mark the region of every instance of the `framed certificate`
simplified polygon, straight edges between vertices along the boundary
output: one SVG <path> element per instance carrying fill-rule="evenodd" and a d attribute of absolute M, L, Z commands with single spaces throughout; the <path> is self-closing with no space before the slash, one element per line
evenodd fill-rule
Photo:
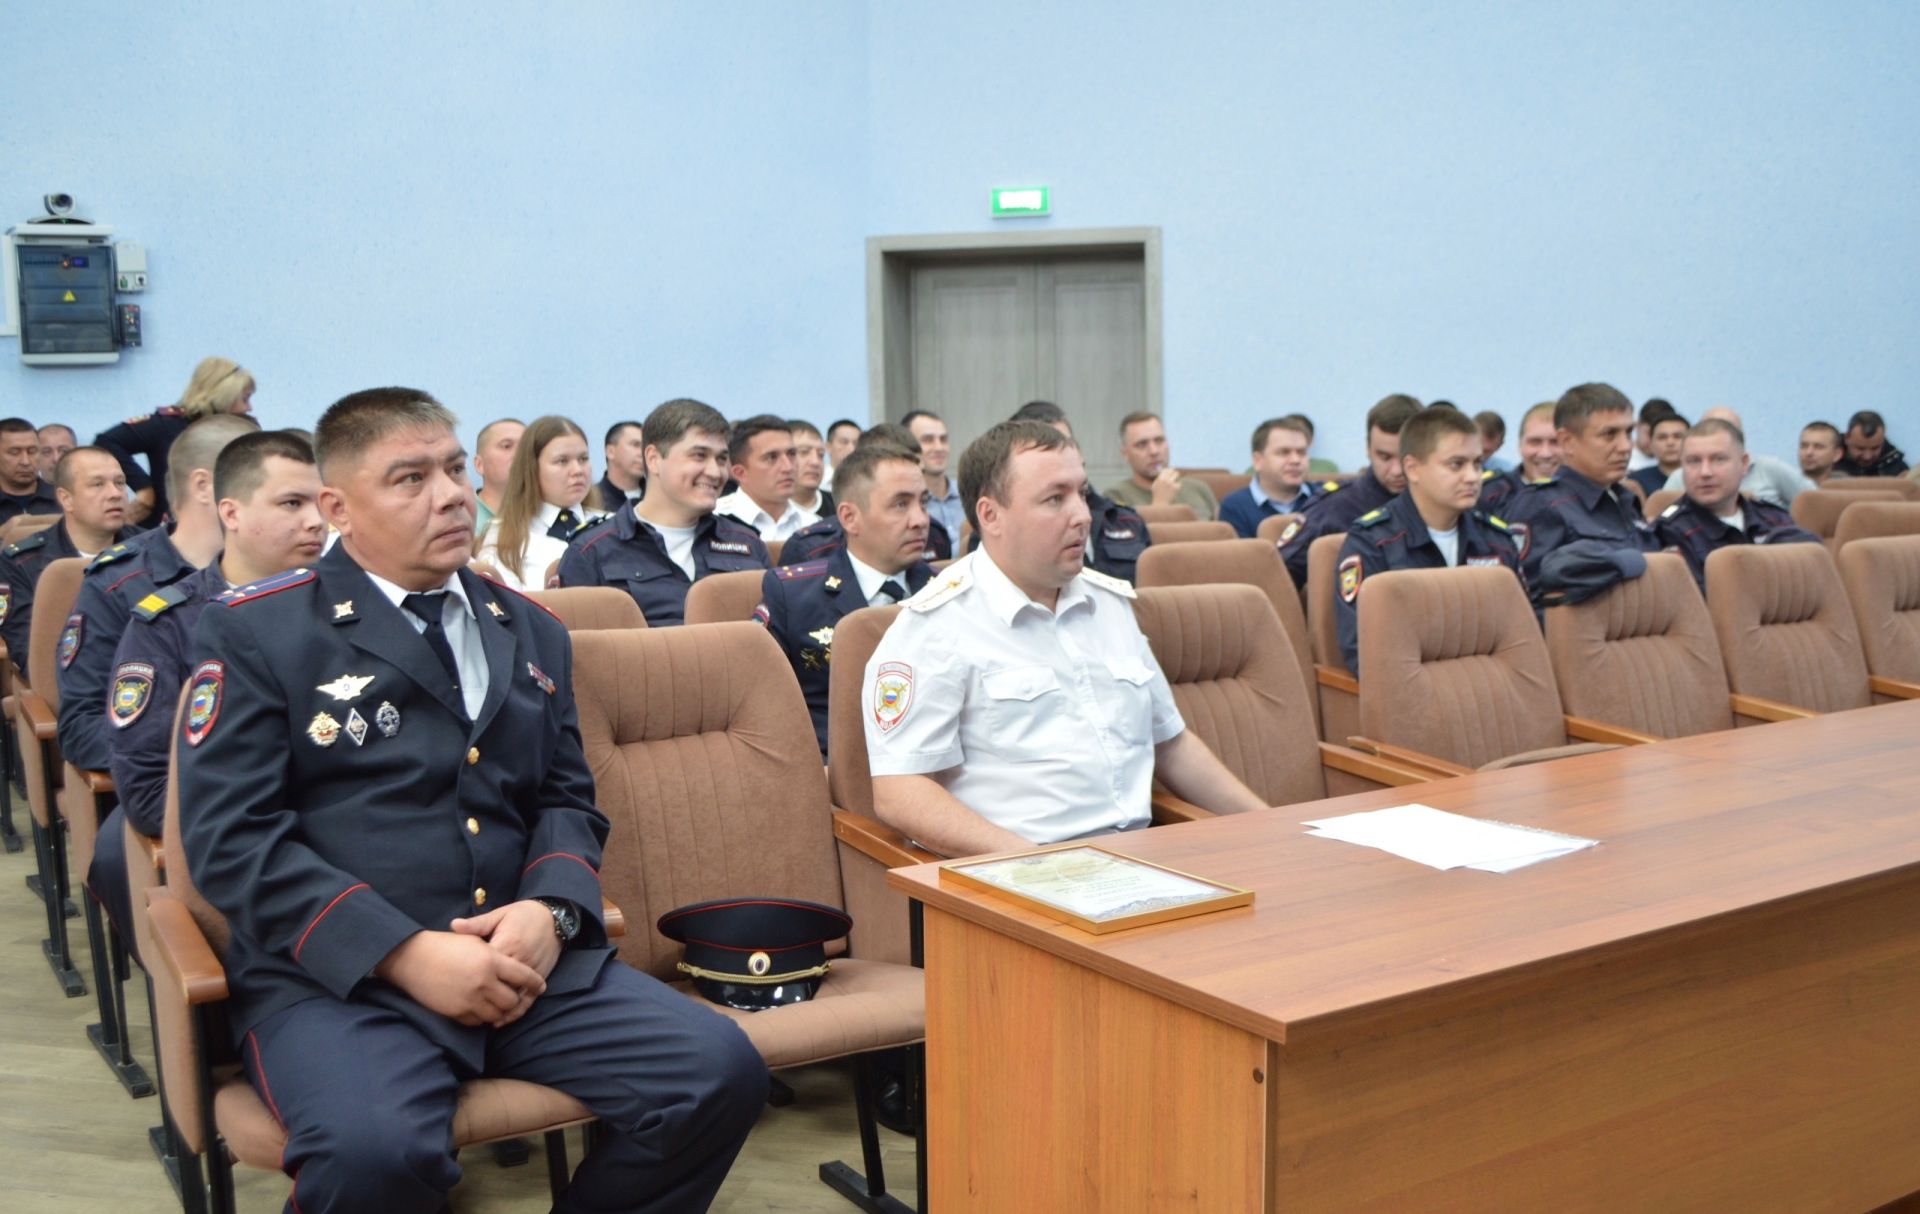
<path fill-rule="evenodd" d="M 1048 917 L 1097 934 L 1252 904 L 1253 891 L 1219 883 L 1083 843 L 1039 851 L 952 862 L 940 866 L 941 879 L 1008 899 Z"/>

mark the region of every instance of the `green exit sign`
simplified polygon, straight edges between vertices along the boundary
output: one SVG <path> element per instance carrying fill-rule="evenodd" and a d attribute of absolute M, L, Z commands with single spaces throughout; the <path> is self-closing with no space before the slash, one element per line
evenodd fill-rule
<path fill-rule="evenodd" d="M 1023 216 L 1042 216 L 1050 214 L 1050 189 L 1043 186 L 1000 188 L 992 190 L 992 214 L 995 218 Z"/>

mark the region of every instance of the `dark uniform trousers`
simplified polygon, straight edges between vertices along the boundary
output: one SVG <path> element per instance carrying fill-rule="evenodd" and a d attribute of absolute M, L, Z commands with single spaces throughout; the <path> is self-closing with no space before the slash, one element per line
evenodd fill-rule
<path fill-rule="evenodd" d="M 1582 544 L 1597 549 L 1631 548 L 1643 552 L 1657 551 L 1661 544 L 1630 491 L 1617 485 L 1607 487 L 1565 466 L 1551 479 L 1527 483 L 1509 502 L 1504 517 L 1518 547 L 1527 585 L 1537 607 L 1553 593 L 1567 589 L 1541 574 L 1544 557 L 1564 546 Z"/>
<path fill-rule="evenodd" d="M 1360 517 L 1384 505 L 1395 496 L 1380 483 L 1370 469 L 1348 483 L 1329 482 L 1324 494 L 1309 503 L 1297 528 L 1292 528 L 1279 545 L 1280 555 L 1297 587 L 1305 587 L 1308 551 L 1313 540 L 1327 534 L 1347 532 Z"/>
<path fill-rule="evenodd" d="M 792 665 L 806 700 L 823 758 L 828 753 L 828 696 L 833 629 L 841 617 L 868 605 L 844 544 L 831 548 L 826 558 L 769 569 L 763 578 L 762 600 L 754 616 L 767 628 Z M 895 577 L 909 596 L 921 590 L 934 572 L 924 559 Z"/>
<path fill-rule="evenodd" d="M 1685 496 L 1665 509 L 1656 522 L 1656 532 L 1665 547 L 1681 552 L 1703 592 L 1707 558 L 1719 548 L 1734 544 L 1753 544 L 1819 542 L 1819 537 L 1798 527 L 1788 511 L 1743 495 L 1740 499 L 1744 517 L 1744 529 L 1734 527 Z"/>
<path fill-rule="evenodd" d="M 1089 488 L 1085 494 L 1091 515 L 1089 538 L 1090 555 L 1086 565 L 1096 571 L 1132 583 L 1136 581 L 1138 559 L 1153 542 L 1148 527 L 1136 510 L 1115 502 Z M 979 535 L 975 533 L 969 537 L 968 553 L 979 547 Z"/>
<path fill-rule="evenodd" d="M 692 554 L 696 575 L 692 580 L 669 556 L 659 535 L 638 519 L 632 502 L 627 502 L 609 518 L 592 524 L 574 535 L 561 559 L 556 573 L 562 587 L 609 586 L 625 590 L 636 600 L 650 627 L 677 625 L 684 621 L 685 597 L 693 581 L 713 573 L 765 569 L 771 564 L 766 547 L 753 527 L 719 514 L 706 514 L 695 527 Z"/>
<path fill-rule="evenodd" d="M 449 1150 L 456 1086 L 475 1076 L 508 1076 L 556 1087 L 581 1099 L 610 1129 L 579 1167 L 561 1210 L 659 1212 L 703 1209 L 719 1185 L 767 1096 L 766 1069 L 746 1037 L 723 1017 L 612 959 L 602 920 L 598 866 L 608 822 L 595 806 L 572 697 L 570 648 L 563 627 L 533 602 L 460 571 L 489 675 L 485 699 L 474 719 L 427 641 L 338 546 L 315 565 L 220 597 L 200 615 L 181 735 L 182 838 L 196 884 L 233 927 L 226 962 L 239 1047 L 255 1087 L 289 1134 L 282 1166 L 296 1179 L 289 1209 L 318 1212 L 436 1210 L 460 1171 Z M 579 908 L 583 929 L 550 973 L 546 992 L 521 1021 L 500 1030 L 463 1026 L 430 1011 L 371 972 L 406 937 L 525 898 L 564 898 Z"/>
<path fill-rule="evenodd" d="M 1357 597 L 1366 577 L 1388 571 L 1450 567 L 1409 495 L 1403 494 L 1357 520 L 1342 547 L 1337 568 L 1335 611 L 1340 645 L 1347 669 L 1357 673 Z M 1525 586 L 1518 553 L 1504 523 L 1476 510 L 1463 513 L 1456 526 L 1457 566 L 1499 566 L 1512 570 Z"/>

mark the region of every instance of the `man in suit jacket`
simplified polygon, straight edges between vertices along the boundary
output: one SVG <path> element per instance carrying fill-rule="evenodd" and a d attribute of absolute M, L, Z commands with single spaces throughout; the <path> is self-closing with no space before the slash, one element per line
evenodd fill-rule
<path fill-rule="evenodd" d="M 181 731 L 183 836 L 193 880 L 233 927 L 227 962 L 233 1022 L 249 1077 L 289 1135 L 282 1166 L 294 1177 L 298 1210 L 438 1210 L 460 1174 L 449 1133 L 459 1083 L 481 1076 L 516 1077 L 569 1092 L 602 1118 L 607 1131 L 581 1164 L 559 1210 L 704 1210 L 766 1098 L 766 1070 L 746 1037 L 714 1013 L 610 957 L 597 873 L 608 822 L 598 811 L 577 725 L 565 629 L 534 603 L 467 572 L 475 505 L 452 415 L 424 392 L 397 388 L 359 392 L 332 405 L 315 430 L 323 514 L 341 539 L 316 565 L 228 593 L 201 614 Z"/>

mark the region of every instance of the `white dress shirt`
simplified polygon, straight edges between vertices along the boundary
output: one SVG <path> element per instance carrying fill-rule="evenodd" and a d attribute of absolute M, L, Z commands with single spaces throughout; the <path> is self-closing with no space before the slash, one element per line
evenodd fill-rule
<path fill-rule="evenodd" d="M 484 704 L 490 684 L 490 671 L 470 600 L 456 573 L 447 580 L 445 598 L 441 600 L 443 612 L 442 624 L 456 663 L 463 700 L 469 719 L 477 719 Z M 375 574 L 367 571 L 367 576 L 377 589 L 390 601 L 417 633 L 424 634 L 427 623 L 401 604 L 410 592 Z"/>
<path fill-rule="evenodd" d="M 545 570 L 566 551 L 569 542 L 546 534 L 558 520 L 562 507 L 544 502 L 541 511 L 530 524 L 524 557 L 518 568 L 510 567 L 499 559 L 498 544 L 500 523 L 497 517 L 489 523 L 474 558 L 494 564 L 507 584 L 520 591 L 537 591 L 545 589 Z M 599 515 L 589 516 L 583 506 L 569 508 L 582 525 Z"/>
<path fill-rule="evenodd" d="M 784 541 L 803 528 L 819 521 L 820 515 L 805 510 L 789 501 L 785 503 L 785 510 L 778 518 L 766 513 L 742 488 L 718 498 L 714 512 L 732 517 L 755 529 L 764 542 Z"/>

